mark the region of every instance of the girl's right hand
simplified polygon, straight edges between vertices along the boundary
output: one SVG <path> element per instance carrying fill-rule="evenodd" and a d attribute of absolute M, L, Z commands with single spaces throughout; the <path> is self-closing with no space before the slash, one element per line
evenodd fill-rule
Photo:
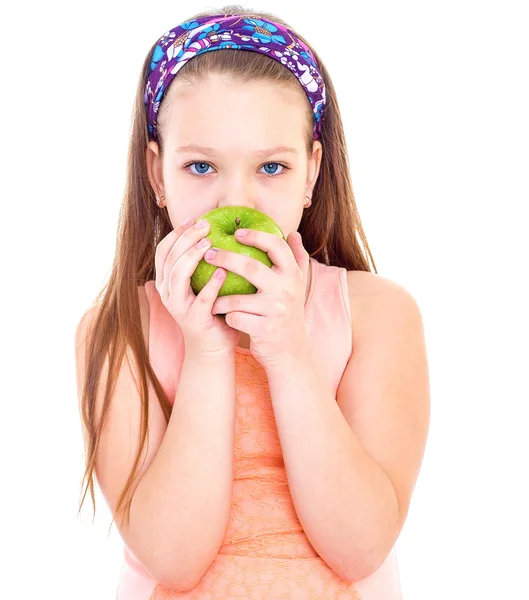
<path fill-rule="evenodd" d="M 208 282 L 196 296 L 191 286 L 190 279 L 200 261 L 211 244 L 205 237 L 209 233 L 210 222 L 203 228 L 194 228 L 195 218 L 189 226 L 180 225 L 161 240 L 155 251 L 156 287 L 165 306 L 181 328 L 185 341 L 186 351 L 207 355 L 233 353 L 239 339 L 239 331 L 227 325 L 223 316 L 212 314 L 212 307 L 226 276 L 225 269 L 217 268 Z M 203 238 L 207 243 L 201 249 L 196 244 Z M 223 274 L 219 279 L 219 273 Z"/>

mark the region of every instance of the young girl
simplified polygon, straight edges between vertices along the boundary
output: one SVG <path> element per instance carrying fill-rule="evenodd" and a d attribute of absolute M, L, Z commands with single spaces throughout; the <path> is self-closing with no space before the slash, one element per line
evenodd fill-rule
<path fill-rule="evenodd" d="M 107 287 L 83 316 L 76 330 L 77 381 L 86 455 L 85 488 L 79 511 L 90 488 L 95 515 L 94 474 L 124 541 L 124 563 L 117 595 L 118 600 L 158 600 L 170 598 L 332 599 L 393 600 L 401 597 L 394 545 L 402 529 L 422 459 L 429 421 L 429 390 L 421 317 L 414 299 L 400 286 L 371 272 L 358 240 L 358 233 L 373 263 L 353 198 L 343 127 L 331 79 L 318 55 L 301 36 L 276 16 L 231 6 L 193 17 L 164 34 L 148 52 L 138 86 L 116 258 Z M 213 209 L 230 205 L 252 207 L 274 218 L 286 238 L 250 229 L 238 241 L 268 252 L 272 268 L 244 254 L 222 251 L 210 255 L 205 239 L 211 225 L 200 226 L 196 219 Z M 257 294 L 218 296 L 228 271 L 238 273 L 256 286 Z M 196 297 L 189 280 L 201 258 L 218 268 Z"/>

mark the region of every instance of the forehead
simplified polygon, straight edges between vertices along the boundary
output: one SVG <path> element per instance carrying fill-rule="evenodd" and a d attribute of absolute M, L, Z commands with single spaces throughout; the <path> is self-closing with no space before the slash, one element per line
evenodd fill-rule
<path fill-rule="evenodd" d="M 299 146 L 306 134 L 307 122 L 307 108 L 308 100 L 301 89 L 266 81 L 238 82 L 226 76 L 210 75 L 203 80 L 198 82 L 175 77 L 162 103 L 165 113 L 164 117 L 166 133 L 172 137 L 177 137 L 177 145 L 193 143 L 204 145 L 217 146 L 208 142 L 208 138 L 216 135 L 223 139 L 233 139 L 254 137 L 260 140 L 263 147 L 276 145 Z"/>
<path fill-rule="evenodd" d="M 208 94 L 229 93 L 250 95 L 271 92 L 282 94 L 284 98 L 293 101 L 300 97 L 303 99 L 304 93 L 299 82 L 293 80 L 289 83 L 265 79 L 246 81 L 240 81 L 230 74 L 211 73 L 199 79 L 176 76 L 171 82 L 167 95 L 173 98 L 178 98 L 193 97 L 197 94 L 210 93 Z"/>

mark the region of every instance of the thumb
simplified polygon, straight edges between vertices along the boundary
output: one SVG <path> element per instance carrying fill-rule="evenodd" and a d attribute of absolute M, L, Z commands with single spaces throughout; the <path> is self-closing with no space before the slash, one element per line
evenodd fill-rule
<path fill-rule="evenodd" d="M 308 269 L 309 263 L 309 256 L 303 245 L 302 240 L 301 234 L 297 231 L 293 231 L 288 235 L 286 240 L 294 255 L 296 261 L 300 269 L 306 277 Z"/>

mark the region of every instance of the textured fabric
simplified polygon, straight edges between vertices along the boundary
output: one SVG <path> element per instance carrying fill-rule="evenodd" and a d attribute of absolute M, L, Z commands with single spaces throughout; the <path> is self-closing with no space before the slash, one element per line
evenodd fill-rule
<path fill-rule="evenodd" d="M 325 86 L 315 58 L 309 48 L 288 28 L 280 24 L 249 15 L 227 16 L 222 14 L 198 18 L 181 24 L 166 32 L 158 41 L 152 55 L 144 95 L 150 140 L 157 140 L 157 115 L 161 100 L 169 85 L 180 69 L 192 58 L 204 52 L 225 49 L 229 49 L 258 52 L 278 61 L 291 71 L 298 79 L 310 102 L 314 115 L 313 139 L 318 139 L 321 135 L 321 124 L 325 102 Z"/>
<path fill-rule="evenodd" d="M 234 444 L 234 473 L 232 507 L 224 540 L 217 556 L 197 586 L 190 592 L 175 592 L 154 581 L 125 545 L 125 559 L 118 591 L 118 600 L 166 600 L 170 599 L 209 600 L 237 598 L 255 600 L 328 600 L 397 600 L 401 598 L 395 550 L 391 552 L 383 566 L 375 573 L 361 582 L 350 584 L 340 579 L 318 555 L 308 540 L 297 517 L 289 489 L 265 371 L 252 355 L 250 349 L 236 348 L 235 356 L 236 376 L 236 414 Z M 322 264 L 311 257 L 312 280 L 305 308 L 306 323 L 312 348 L 335 396 L 344 370 L 352 351 L 351 318 L 345 269 Z M 153 281 L 148 281 L 145 287 L 150 309 L 149 358 L 152 366 L 169 398 L 174 399 L 185 350 L 178 325 L 162 303 Z"/>

